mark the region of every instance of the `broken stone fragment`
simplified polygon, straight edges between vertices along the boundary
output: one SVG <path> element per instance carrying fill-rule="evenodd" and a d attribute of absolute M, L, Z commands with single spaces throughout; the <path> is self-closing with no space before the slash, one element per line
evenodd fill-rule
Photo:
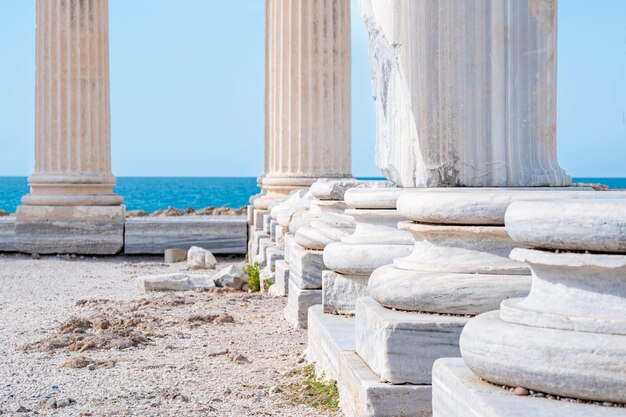
<path fill-rule="evenodd" d="M 216 267 L 217 263 L 216 259 L 210 251 L 200 247 L 192 246 L 187 253 L 187 264 L 190 269 L 213 269 Z"/>
<path fill-rule="evenodd" d="M 175 274 L 169 274 L 150 276 L 138 277 L 136 280 L 136 284 L 139 289 L 145 292 L 152 291 L 184 291 L 202 288 L 212 288 L 216 286 L 210 276 L 192 276 L 182 273 L 177 273 Z"/>
<path fill-rule="evenodd" d="M 220 270 L 213 276 L 216 286 L 221 287 L 230 288 L 240 290 L 244 282 L 244 274 L 241 268 L 235 265 L 231 265 L 227 267 Z"/>

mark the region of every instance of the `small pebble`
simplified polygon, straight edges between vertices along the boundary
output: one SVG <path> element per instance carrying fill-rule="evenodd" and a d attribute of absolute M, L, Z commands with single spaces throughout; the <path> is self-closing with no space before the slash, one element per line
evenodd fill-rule
<path fill-rule="evenodd" d="M 513 394 L 519 396 L 527 396 L 530 394 L 529 390 L 523 387 L 517 387 L 513 390 Z"/>
<path fill-rule="evenodd" d="M 94 363 L 92 363 L 87 366 L 88 371 L 89 370 L 92 371 L 96 370 L 97 367 L 96 366 Z"/>

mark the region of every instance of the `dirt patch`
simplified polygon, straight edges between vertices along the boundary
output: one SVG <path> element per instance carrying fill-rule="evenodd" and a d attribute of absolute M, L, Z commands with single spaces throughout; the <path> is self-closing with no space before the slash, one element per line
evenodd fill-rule
<path fill-rule="evenodd" d="M 67 360 L 63 363 L 62 367 L 67 368 L 77 369 L 88 368 L 89 370 L 102 369 L 110 369 L 114 367 L 117 361 L 111 360 L 92 360 L 87 357 L 83 356 L 77 356 Z"/>

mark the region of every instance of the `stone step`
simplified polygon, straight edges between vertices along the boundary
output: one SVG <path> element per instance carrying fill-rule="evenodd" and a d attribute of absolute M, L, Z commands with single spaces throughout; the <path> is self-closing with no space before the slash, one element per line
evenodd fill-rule
<path fill-rule="evenodd" d="M 499 386 L 490 384 L 482 380 L 470 370 L 460 358 L 449 358 L 436 361 L 433 368 L 433 384 L 432 389 L 433 417 L 581 417 L 625 417 L 626 409 L 532 397 L 528 396 L 517 396 Z"/>

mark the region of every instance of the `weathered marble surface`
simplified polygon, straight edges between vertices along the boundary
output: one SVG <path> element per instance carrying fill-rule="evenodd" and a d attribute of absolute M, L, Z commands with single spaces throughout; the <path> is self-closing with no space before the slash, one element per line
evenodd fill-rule
<path fill-rule="evenodd" d="M 0 217 L 0 252 L 13 252 L 17 250 L 16 245 L 15 222 L 16 222 L 15 217 L 10 217 Z"/>
<path fill-rule="evenodd" d="M 626 413 L 623 408 L 614 408 L 595 405 L 535 398 L 528 396 L 516 396 L 500 387 L 484 382 L 465 365 L 462 359 L 449 358 L 437 360 L 433 367 L 432 403 L 433 411 L 433 417 L 582 417 L 623 417 Z"/>
<path fill-rule="evenodd" d="M 285 296 L 288 294 L 289 278 L 289 265 L 286 261 L 282 260 L 278 260 L 275 267 L 274 282 L 269 291 L 270 295 L 278 297 L 279 296 Z"/>
<path fill-rule="evenodd" d="M 556 57 L 557 49 L 556 0 L 483 1 L 465 0 L 418 1 L 412 0 L 361 0 L 361 12 L 368 39 L 374 91 L 377 109 L 377 135 L 376 160 L 385 177 L 404 187 L 465 186 L 556 186 L 570 184 L 570 179 L 559 166 L 556 157 Z"/>
<path fill-rule="evenodd" d="M 322 293 L 321 289 L 312 290 L 308 289 L 302 289 L 295 285 L 290 278 L 288 285 L 288 291 L 287 304 L 284 310 L 284 316 L 286 320 L 296 328 L 307 328 L 307 321 L 308 309 L 311 307 L 322 303 Z"/>
<path fill-rule="evenodd" d="M 111 255 L 119 253 L 124 245 L 124 207 L 120 206 L 27 206 L 23 205 L 18 207 L 15 230 L 16 236 L 16 247 L 18 251 L 29 253 L 52 254 L 65 253 L 99 255 Z M 171 247 L 173 242 L 165 247 Z"/>
<path fill-rule="evenodd" d="M 338 380 L 339 376 L 339 364 L 341 352 L 355 352 L 355 347 L 354 318 L 345 316 L 325 314 L 321 305 L 315 305 L 309 309 L 308 316 L 307 339 L 308 343 L 306 351 L 307 361 L 315 364 L 316 375 L 320 376 L 323 375 L 325 379 Z"/>
<path fill-rule="evenodd" d="M 412 221 L 434 224 L 500 226 L 504 225 L 505 213 L 509 205 L 515 201 L 528 200 L 552 200 L 578 198 L 595 198 L 608 196 L 607 192 L 594 192 L 591 188 L 581 187 L 541 187 L 537 188 L 445 188 L 407 189 L 398 197 L 397 208 L 400 214 Z"/>
<path fill-rule="evenodd" d="M 351 57 L 350 2 L 345 1 L 316 3 L 302 3 L 300 7 L 291 7 L 291 0 L 274 0 L 266 3 L 265 107 L 266 111 L 265 148 L 265 174 L 260 180 L 264 195 L 253 202 L 256 207 L 266 207 L 271 200 L 294 189 L 308 187 L 319 178 L 346 178 L 351 176 L 351 120 L 350 116 L 351 98 Z"/>
<path fill-rule="evenodd" d="M 341 352 L 340 358 L 338 386 L 340 397 L 340 408 L 346 417 L 432 417 L 431 404 L 431 385 L 393 385 L 380 382 L 378 376 L 374 374 L 355 352 Z"/>
<path fill-rule="evenodd" d="M 290 281 L 295 285 L 303 289 L 321 289 L 322 285 L 322 272 L 325 268 L 323 260 L 323 252 L 318 250 L 312 250 L 306 249 L 297 244 L 294 238 L 287 237 L 285 243 L 285 259 L 289 265 L 290 271 Z"/>
<path fill-rule="evenodd" d="M 215 254 L 246 254 L 247 228 L 245 218 L 235 216 L 227 218 L 223 216 L 200 218 L 199 215 L 192 218 L 179 217 L 173 218 L 135 218 L 126 220 L 125 229 L 125 243 L 124 252 L 128 254 L 156 254 L 163 253 L 165 249 L 173 247 L 188 248 L 195 245 L 208 249 Z M 256 236 L 257 247 L 259 238 L 266 235 L 261 233 Z"/>
<path fill-rule="evenodd" d="M 388 181 L 371 181 L 364 187 L 353 188 L 345 192 L 344 199 L 347 205 L 354 209 L 395 209 L 397 200 L 403 190 Z"/>
<path fill-rule="evenodd" d="M 445 357 L 460 357 L 459 336 L 464 325 L 468 322 L 469 318 L 461 316 L 438 315 L 397 311 L 385 308 L 369 297 L 357 299 L 355 332 L 356 336 L 356 351 L 366 364 L 379 376 L 381 381 L 397 384 L 430 384 L 432 364 L 437 359 Z"/>
<path fill-rule="evenodd" d="M 331 314 L 354 314 L 357 299 L 368 295 L 368 275 L 346 275 L 327 270 L 322 272 L 323 308 L 324 313 Z"/>
<path fill-rule="evenodd" d="M 344 199 L 344 195 L 347 190 L 361 186 L 366 182 L 350 178 L 339 179 L 319 178 L 310 188 L 311 194 L 316 198 L 320 200 L 335 200 L 340 201 Z"/>
<path fill-rule="evenodd" d="M 464 361 L 473 372 L 490 381 L 510 386 L 520 386 L 539 391 L 561 396 L 601 401 L 626 402 L 626 348 L 626 335 L 573 331 L 529 326 L 506 322 L 501 319 L 497 310 L 480 315 L 469 321 L 462 333 L 460 341 L 461 350 Z"/>
<path fill-rule="evenodd" d="M 393 265 L 386 265 L 373 272 L 369 279 L 368 292 L 371 297 L 384 306 L 407 311 L 415 311 L 463 315 L 467 314 L 474 315 L 493 310 L 498 309 L 501 301 L 505 299 L 526 296 L 530 290 L 531 282 L 531 276 L 488 274 L 414 271 L 395 268 Z"/>
<path fill-rule="evenodd" d="M 610 192 L 598 192 L 599 196 L 592 199 L 573 200 L 565 202 L 543 201 L 526 202 L 522 201 L 512 204 L 506 212 L 507 231 L 520 246 L 533 246 L 553 249 L 576 250 L 584 250 L 604 252 L 626 252 L 626 192 Z"/>

